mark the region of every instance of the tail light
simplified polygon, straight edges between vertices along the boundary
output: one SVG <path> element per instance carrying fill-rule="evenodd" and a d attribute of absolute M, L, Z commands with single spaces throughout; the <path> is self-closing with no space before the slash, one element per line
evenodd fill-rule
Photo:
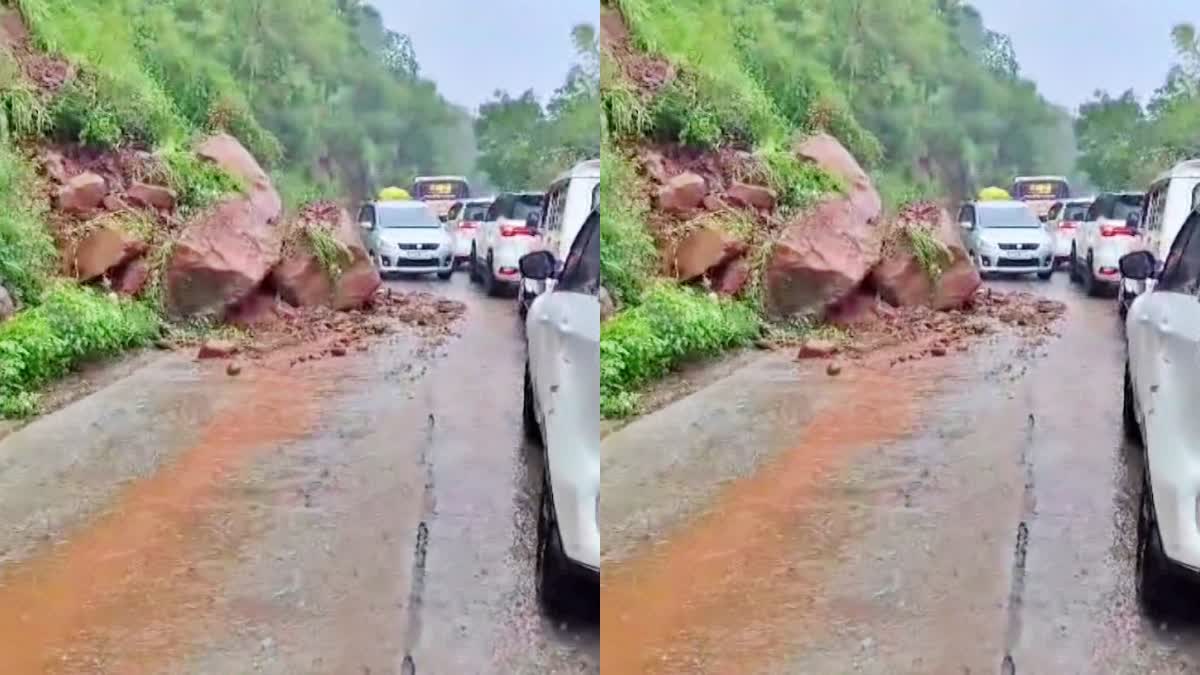
<path fill-rule="evenodd" d="M 1102 237 L 1109 237 L 1125 235 L 1128 236 L 1132 236 L 1136 234 L 1135 230 L 1124 226 L 1100 226 L 1100 233 Z"/>
<path fill-rule="evenodd" d="M 501 236 L 506 237 L 521 236 L 519 235 L 531 236 L 535 235 L 535 231 L 525 226 L 514 226 L 504 225 L 500 227 L 500 232 Z"/>
<path fill-rule="evenodd" d="M 473 230 L 477 228 L 477 223 L 473 221 L 464 221 L 459 224 L 459 230 Z"/>
<path fill-rule="evenodd" d="M 1072 221 L 1062 221 L 1058 226 L 1060 230 L 1074 230 L 1076 227 L 1076 223 Z"/>

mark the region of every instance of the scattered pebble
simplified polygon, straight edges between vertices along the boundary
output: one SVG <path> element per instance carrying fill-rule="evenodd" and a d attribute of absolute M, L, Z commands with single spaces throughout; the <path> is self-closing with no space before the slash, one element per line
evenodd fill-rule
<path fill-rule="evenodd" d="M 835 376 L 839 375 L 842 371 L 842 366 L 835 362 L 829 364 L 826 369 L 826 371 L 829 376 Z"/>
<path fill-rule="evenodd" d="M 242 366 L 236 362 L 232 362 L 227 365 L 226 372 L 229 376 L 235 376 L 239 375 L 242 371 Z"/>

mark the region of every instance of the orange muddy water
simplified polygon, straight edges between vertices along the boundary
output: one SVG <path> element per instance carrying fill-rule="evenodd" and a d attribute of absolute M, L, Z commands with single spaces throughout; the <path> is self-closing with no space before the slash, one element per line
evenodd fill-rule
<path fill-rule="evenodd" d="M 701 667 L 705 673 L 759 673 L 783 644 L 794 646 L 805 637 L 796 635 L 797 630 L 820 631 L 819 608 L 814 605 L 825 567 L 835 556 L 847 524 L 817 516 L 823 482 L 860 455 L 906 434 L 913 427 L 924 394 L 919 383 L 936 381 L 937 362 L 924 362 L 908 368 L 890 370 L 884 365 L 848 368 L 840 395 L 826 404 L 795 434 L 795 446 L 759 468 L 753 475 L 729 484 L 703 516 L 668 537 L 665 543 L 647 548 L 626 560 L 604 565 L 601 593 L 601 658 L 605 672 L 620 674 L 682 672 Z"/>
<path fill-rule="evenodd" d="M 207 572 L 212 566 L 195 564 L 199 551 L 207 561 L 219 555 L 233 555 L 243 525 L 224 518 L 216 500 L 224 478 L 260 453 L 305 434 L 316 418 L 320 392 L 316 383 L 330 380 L 326 377 L 294 377 L 283 371 L 255 367 L 230 394 L 228 404 L 209 422 L 196 443 L 180 454 L 178 460 L 150 477 L 133 482 L 108 512 L 60 546 L 49 544 L 37 556 L 9 567 L 0 577 L 0 640 L 0 673 L 41 673 L 83 668 L 94 655 L 104 655 L 105 673 L 160 673 L 190 632 L 200 629 L 207 616 L 203 611 L 218 581 Z"/>

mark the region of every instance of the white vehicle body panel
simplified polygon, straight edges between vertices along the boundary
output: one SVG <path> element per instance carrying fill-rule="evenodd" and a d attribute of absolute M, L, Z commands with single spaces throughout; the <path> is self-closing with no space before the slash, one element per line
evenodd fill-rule
<path fill-rule="evenodd" d="M 525 255 L 542 247 L 540 234 L 511 234 L 506 237 L 503 233 L 504 228 L 525 229 L 527 224 L 524 219 L 504 217 L 504 210 L 508 195 L 502 194 L 497 197 L 487 219 L 476 229 L 473 241 L 477 259 L 481 265 L 487 265 L 487 261 L 491 258 L 490 272 L 498 282 L 514 285 L 520 283 L 519 260 Z M 516 193 L 520 196 L 527 196 L 540 193 Z M 514 209 L 510 214 L 520 212 Z M 544 194 L 542 204 L 544 208 Z"/>
<path fill-rule="evenodd" d="M 552 252 L 558 260 L 564 260 L 572 244 L 595 205 L 594 197 L 601 180 L 599 160 L 590 160 L 578 164 L 553 182 L 547 191 L 542 224 L 540 248 Z M 526 293 L 532 296 L 539 295 L 553 288 L 554 280 L 534 280 L 522 279 Z"/>
<path fill-rule="evenodd" d="M 1200 203 L 1200 160 L 1189 160 L 1180 163 L 1157 178 L 1148 190 L 1142 217 L 1143 227 L 1139 232 L 1134 250 L 1146 250 L 1154 254 L 1157 260 L 1164 260 L 1172 243 L 1189 215 Z M 1122 279 L 1123 289 L 1131 298 L 1153 289 L 1154 280 L 1136 280 Z"/>
<path fill-rule="evenodd" d="M 1056 260 L 1065 260 L 1069 258 L 1071 247 L 1077 227 L 1082 223 L 1082 218 L 1066 218 L 1066 213 L 1075 211 L 1074 207 L 1091 205 L 1091 198 L 1085 197 L 1063 199 L 1058 202 L 1061 206 L 1056 213 L 1052 213 L 1047 223 L 1048 230 L 1054 239 L 1054 254 Z"/>
<path fill-rule="evenodd" d="M 564 551 L 568 559 L 593 569 L 599 568 L 600 540 L 598 524 L 600 420 L 599 381 L 600 304 L 597 296 L 571 292 L 553 292 L 541 295 L 532 302 L 526 321 L 531 381 L 535 391 L 534 400 L 547 454 L 547 468 Z"/>
<path fill-rule="evenodd" d="M 1200 570 L 1200 501 L 1200 415 L 1196 415 L 1195 404 L 1200 398 L 1200 302 L 1194 294 L 1158 291 L 1144 294 L 1133 301 L 1126 320 L 1130 375 L 1135 392 L 1135 409 L 1140 422 L 1147 455 L 1147 467 L 1163 548 L 1168 558 L 1193 569 Z"/>
<path fill-rule="evenodd" d="M 1087 260 L 1088 252 L 1092 254 L 1092 265 L 1090 272 L 1096 280 L 1108 283 L 1116 282 L 1119 278 L 1118 265 L 1121 257 L 1138 248 L 1138 240 L 1136 235 L 1119 234 L 1105 237 L 1101 233 L 1101 227 L 1122 228 L 1127 224 L 1123 221 L 1102 218 L 1092 221 L 1085 221 L 1078 226 L 1074 237 L 1077 254 L 1083 261 Z M 1101 273 L 1101 269 L 1115 270 L 1107 273 Z"/>

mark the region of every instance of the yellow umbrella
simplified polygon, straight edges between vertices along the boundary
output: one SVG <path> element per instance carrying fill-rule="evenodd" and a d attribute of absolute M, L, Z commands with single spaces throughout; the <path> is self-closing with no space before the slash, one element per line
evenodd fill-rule
<path fill-rule="evenodd" d="M 977 196 L 980 201 L 1011 200 L 1011 196 L 1005 189 L 993 186 L 982 189 Z"/>
<path fill-rule="evenodd" d="M 378 198 L 381 201 L 406 201 L 412 199 L 408 191 L 398 187 L 387 187 L 380 191 Z"/>

